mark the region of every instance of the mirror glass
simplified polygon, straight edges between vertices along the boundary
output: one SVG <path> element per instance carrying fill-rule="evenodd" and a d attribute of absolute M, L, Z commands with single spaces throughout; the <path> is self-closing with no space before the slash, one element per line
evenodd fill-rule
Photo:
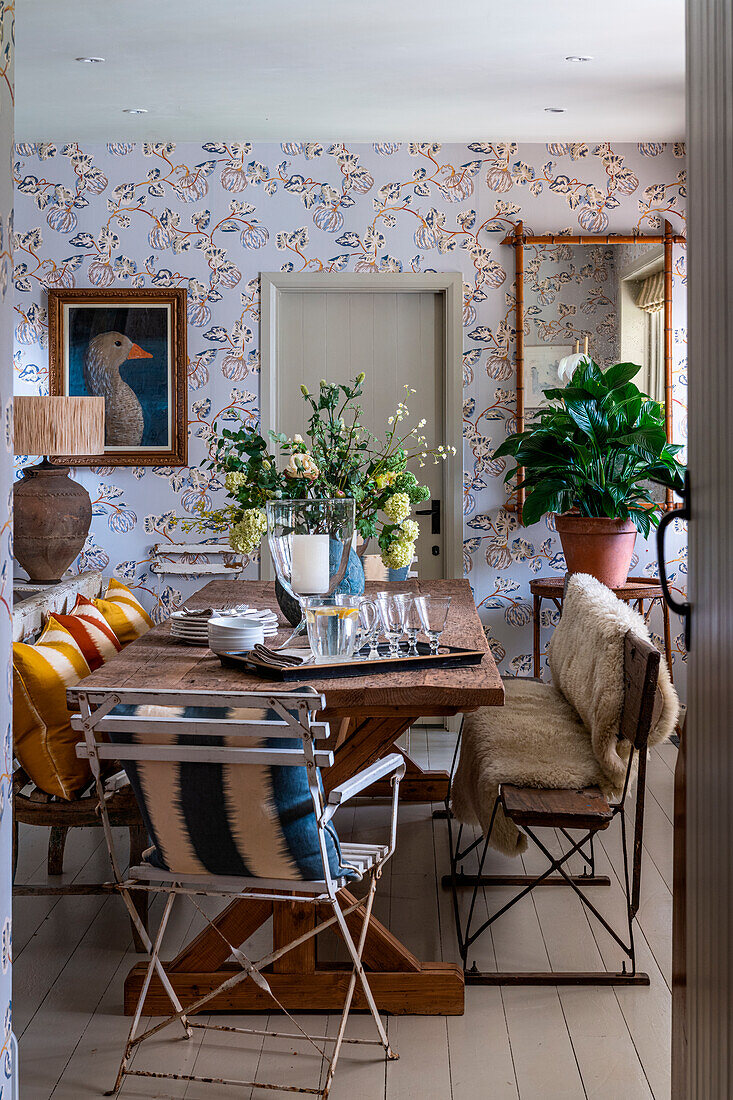
<path fill-rule="evenodd" d="M 616 362 L 636 362 L 643 368 L 634 380 L 641 390 L 662 404 L 665 398 L 664 341 L 664 248 L 661 243 L 605 244 L 534 244 L 527 237 L 524 252 L 524 300 L 525 312 L 524 363 L 524 398 L 525 416 L 544 404 L 542 390 L 558 384 L 558 361 L 578 348 L 585 351 L 604 369 Z"/>

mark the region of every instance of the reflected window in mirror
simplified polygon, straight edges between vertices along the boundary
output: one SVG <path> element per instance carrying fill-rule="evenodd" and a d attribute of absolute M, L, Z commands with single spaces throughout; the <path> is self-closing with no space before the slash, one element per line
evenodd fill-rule
<path fill-rule="evenodd" d="M 635 380 L 640 389 L 663 405 L 665 400 L 664 317 L 664 249 L 661 244 L 633 244 L 617 246 L 619 341 L 618 360 L 642 364 L 642 370 Z"/>

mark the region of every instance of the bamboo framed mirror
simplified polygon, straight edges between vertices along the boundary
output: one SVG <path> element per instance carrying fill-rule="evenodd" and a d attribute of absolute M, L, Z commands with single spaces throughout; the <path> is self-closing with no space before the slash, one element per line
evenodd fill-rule
<path fill-rule="evenodd" d="M 643 369 L 636 380 L 639 387 L 664 406 L 667 440 L 673 442 L 672 389 L 673 351 L 672 285 L 674 245 L 685 242 L 665 219 L 663 233 L 652 235 L 608 235 L 530 234 L 519 221 L 501 243 L 514 247 L 516 282 L 515 313 L 515 350 L 517 394 L 516 431 L 524 431 L 526 417 L 544 403 L 542 390 L 558 384 L 557 366 L 560 359 L 576 350 L 586 351 L 603 370 L 616 361 L 639 362 Z M 664 507 L 672 507 L 672 491 L 659 489 Z M 521 514 L 525 491 L 515 488 L 516 510 Z"/>

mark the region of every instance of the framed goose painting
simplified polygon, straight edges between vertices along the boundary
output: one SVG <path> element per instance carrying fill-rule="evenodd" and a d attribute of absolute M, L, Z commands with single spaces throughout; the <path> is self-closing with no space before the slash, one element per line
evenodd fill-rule
<path fill-rule="evenodd" d="M 56 461 L 79 466 L 186 466 L 187 458 L 188 413 L 187 408 L 186 293 L 185 288 L 102 290 L 92 289 L 51 289 L 48 293 L 50 394 L 65 396 L 102 396 L 105 400 L 105 459 L 95 456 L 62 457 Z"/>

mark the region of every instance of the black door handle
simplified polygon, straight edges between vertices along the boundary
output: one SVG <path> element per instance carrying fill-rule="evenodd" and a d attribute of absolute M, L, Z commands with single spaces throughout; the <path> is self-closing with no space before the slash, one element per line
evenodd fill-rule
<path fill-rule="evenodd" d="M 664 545 L 666 530 L 675 519 L 690 520 L 690 496 L 689 471 L 685 470 L 684 488 L 681 494 L 683 501 L 682 507 L 675 508 L 666 512 L 660 521 L 657 530 L 657 552 L 660 580 L 662 588 L 663 597 L 669 608 L 684 620 L 684 633 L 686 649 L 689 653 L 691 641 L 691 606 L 689 602 L 677 600 L 671 593 L 667 578 Z"/>
<path fill-rule="evenodd" d="M 416 510 L 416 515 L 427 515 L 431 516 L 431 533 L 438 536 L 441 532 L 441 501 L 438 499 L 433 499 L 430 508 Z"/>

